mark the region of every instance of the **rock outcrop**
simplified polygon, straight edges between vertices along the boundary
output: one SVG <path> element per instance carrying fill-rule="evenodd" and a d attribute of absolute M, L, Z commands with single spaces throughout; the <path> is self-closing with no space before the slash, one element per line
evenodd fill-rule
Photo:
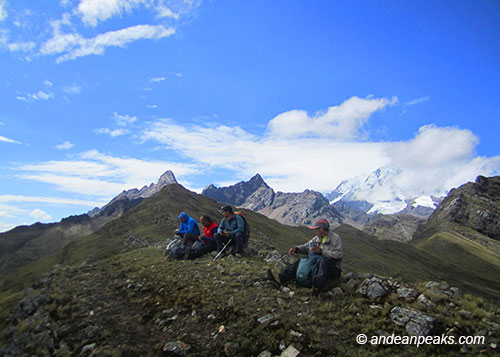
<path fill-rule="evenodd" d="M 474 183 L 468 183 L 450 191 L 448 195 L 441 203 L 430 217 L 427 223 L 418 228 L 415 234 L 415 239 L 420 239 L 438 231 L 442 227 L 447 225 L 458 225 L 469 228 L 493 239 L 500 240 L 500 176 L 487 178 L 479 175 Z"/>
<path fill-rule="evenodd" d="M 319 218 L 324 218 L 328 220 L 333 227 L 338 226 L 342 221 L 342 216 L 330 205 L 328 201 L 321 193 L 310 190 L 306 190 L 300 193 L 290 193 L 276 192 L 270 187 L 265 182 L 258 173 L 248 181 L 243 181 L 231 186 L 219 188 L 213 185 L 209 185 L 203 190 L 202 194 L 212 198 L 220 202 L 249 209 L 265 215 L 270 218 L 274 219 L 281 223 L 294 226 L 305 225 L 309 225 Z"/>
<path fill-rule="evenodd" d="M 411 241 L 416 230 L 419 225 L 425 222 L 425 220 L 412 215 L 402 214 L 395 214 L 393 215 L 376 215 L 371 221 L 364 225 L 363 230 L 364 231 L 381 239 L 393 240 L 403 242 L 407 242 Z"/>

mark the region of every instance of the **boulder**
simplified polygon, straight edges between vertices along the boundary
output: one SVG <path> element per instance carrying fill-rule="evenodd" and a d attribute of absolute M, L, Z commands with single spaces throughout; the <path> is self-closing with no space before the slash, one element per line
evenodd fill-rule
<path fill-rule="evenodd" d="M 387 283 L 383 280 L 376 277 L 366 278 L 361 284 L 357 291 L 359 293 L 367 296 L 372 299 L 375 299 L 383 296 L 387 294 L 390 289 Z"/>
<path fill-rule="evenodd" d="M 390 311 L 390 317 L 392 321 L 396 324 L 400 326 L 404 326 L 409 335 L 424 336 L 428 336 L 434 327 L 434 323 L 435 319 L 416 310 L 404 308 L 397 306 Z"/>

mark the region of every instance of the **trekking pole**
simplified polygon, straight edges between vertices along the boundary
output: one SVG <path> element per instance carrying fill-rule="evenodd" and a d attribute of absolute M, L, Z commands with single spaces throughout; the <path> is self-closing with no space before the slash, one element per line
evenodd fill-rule
<path fill-rule="evenodd" d="M 214 257 L 213 261 L 215 261 L 224 251 L 227 247 L 232 241 L 232 237 L 223 247 L 218 254 Z"/>

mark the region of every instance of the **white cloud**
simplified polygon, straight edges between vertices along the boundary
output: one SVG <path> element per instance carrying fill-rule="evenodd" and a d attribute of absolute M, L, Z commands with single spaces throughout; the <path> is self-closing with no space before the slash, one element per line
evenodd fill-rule
<path fill-rule="evenodd" d="M 116 112 L 113 113 L 113 118 L 118 125 L 121 126 L 126 126 L 133 123 L 137 120 L 137 117 L 135 116 L 131 116 L 127 114 L 123 115 L 121 115 Z"/>
<path fill-rule="evenodd" d="M 0 204 L 5 203 L 16 202 L 20 203 L 21 202 L 36 203 L 40 203 L 52 205 L 69 206 L 73 205 L 76 206 L 85 206 L 94 207 L 102 203 L 102 202 L 73 199 L 64 198 L 56 197 L 32 196 L 16 195 L 0 195 Z M 24 210 L 18 210 L 18 214 L 19 213 L 27 212 Z"/>
<path fill-rule="evenodd" d="M 156 7 L 157 15 L 157 17 L 161 18 L 166 17 L 172 18 L 177 20 L 181 17 L 180 16 L 179 14 L 174 12 L 169 8 L 162 4 L 161 4 Z"/>
<path fill-rule="evenodd" d="M 47 93 L 43 91 L 39 90 L 36 94 L 31 94 L 31 98 L 35 100 L 47 100 L 53 98 L 55 98 L 54 97 L 53 93 Z"/>
<path fill-rule="evenodd" d="M 24 209 L 19 208 L 14 206 L 3 204 L 1 198 L 3 196 L 0 196 L 0 217 L 5 218 L 11 218 L 15 216 L 20 214 L 24 214 L 29 212 Z"/>
<path fill-rule="evenodd" d="M 159 106 L 154 104 L 152 105 L 147 105 L 146 107 L 150 109 L 154 109 L 158 107 Z"/>
<path fill-rule="evenodd" d="M 0 0 L 0 22 L 4 20 L 8 16 L 7 13 L 6 8 L 5 10 L 6 4 L 6 0 Z"/>
<path fill-rule="evenodd" d="M 10 143 L 19 144 L 21 143 L 17 141 L 3 136 L 0 136 L 0 142 Z"/>
<path fill-rule="evenodd" d="M 4 126 L 5 124 L 6 123 L 0 122 L 0 126 Z"/>
<path fill-rule="evenodd" d="M 406 106 L 411 106 L 419 104 L 425 102 L 429 100 L 429 98 L 428 96 L 424 96 L 426 97 L 417 98 L 408 102 L 405 103 Z"/>
<path fill-rule="evenodd" d="M 38 92 L 34 93 L 26 93 L 23 95 L 16 96 L 17 101 L 18 100 L 25 101 L 38 101 L 43 100 L 45 101 L 49 99 L 53 99 L 54 98 L 54 94 L 50 92 L 44 92 L 46 91 L 39 90 Z"/>
<path fill-rule="evenodd" d="M 163 77 L 154 77 L 156 78 L 152 78 L 151 77 L 150 82 L 156 83 L 164 81 L 167 78 Z"/>
<path fill-rule="evenodd" d="M 53 37 L 42 45 L 41 53 L 46 55 L 53 54 L 63 54 L 55 61 L 58 63 L 89 55 L 95 55 L 104 54 L 106 47 L 123 47 L 129 43 L 142 39 L 159 39 L 175 34 L 175 28 L 166 28 L 161 25 L 151 26 L 153 25 L 137 25 L 119 30 L 102 33 L 93 38 L 85 38 L 77 33 L 62 34 L 56 31 Z"/>
<path fill-rule="evenodd" d="M 66 150 L 70 149 L 74 147 L 74 144 L 73 144 L 68 141 L 66 141 L 63 143 L 55 146 L 55 148 L 62 150 Z"/>
<path fill-rule="evenodd" d="M 49 220 L 53 217 L 51 215 L 44 211 L 37 208 L 32 211 L 31 210 L 30 216 L 38 220 Z"/>
<path fill-rule="evenodd" d="M 28 52 L 32 51 L 35 46 L 36 46 L 35 42 L 31 41 L 29 42 L 9 43 L 7 46 L 10 52 Z"/>
<path fill-rule="evenodd" d="M 103 21 L 115 16 L 120 15 L 124 12 L 130 12 L 135 7 L 150 2 L 147 0 L 81 0 L 78 6 L 78 11 L 81 16 L 84 23 L 95 27 L 99 21 Z"/>
<path fill-rule="evenodd" d="M 54 86 L 53 85 L 53 83 L 51 81 L 47 80 L 44 81 L 45 86 L 50 87 Z"/>
<path fill-rule="evenodd" d="M 50 161 L 38 164 L 17 166 L 17 170 L 22 172 L 18 178 L 53 184 L 59 190 L 76 194 L 92 196 L 104 203 L 124 190 L 136 187 L 140 188 L 145 185 L 155 181 L 167 170 L 172 170 L 179 178 L 199 171 L 197 165 L 163 161 L 149 161 L 130 158 L 120 158 L 102 154 L 95 150 L 80 154 L 77 160 Z"/>
<path fill-rule="evenodd" d="M 194 161 L 202 168 L 213 169 L 223 168 L 234 172 L 231 176 L 236 181 L 247 178 L 259 171 L 275 189 L 286 191 L 299 191 L 309 188 L 328 192 L 347 176 L 356 176 L 371 171 L 388 163 L 388 158 L 384 156 L 384 145 L 379 143 L 354 143 L 333 141 L 327 138 L 305 138 L 292 140 L 269 136 L 260 139 L 238 127 L 233 128 L 221 125 L 216 127 L 176 125 L 169 120 L 162 120 L 153 124 L 143 132 L 142 139 L 156 141 Z M 317 168 L 322 168 L 319 175 Z"/>
<path fill-rule="evenodd" d="M 80 94 L 81 92 L 81 87 L 77 85 L 72 85 L 70 86 L 64 86 L 62 87 L 62 91 L 68 94 Z"/>
<path fill-rule="evenodd" d="M 304 111 L 300 110 L 294 110 L 283 113 L 272 119 L 268 125 L 269 134 L 276 137 L 289 138 L 309 136 L 318 137 L 327 137 L 334 138 L 338 140 L 350 140 L 355 139 L 359 136 L 359 132 L 368 119 L 374 112 L 396 103 L 397 98 L 390 99 L 386 98 L 377 99 L 367 98 L 352 97 L 340 105 L 329 107 L 326 112 L 319 112 L 311 117 Z"/>
<path fill-rule="evenodd" d="M 299 113 L 300 122 L 305 122 L 310 126 L 302 129 L 297 123 L 295 112 L 288 112 L 292 119 L 280 115 L 269 122 L 267 132 L 260 136 L 254 135 L 239 127 L 216 125 L 211 127 L 196 125 L 180 125 L 169 119 L 163 119 L 150 124 L 141 134 L 142 141 L 153 141 L 163 144 L 166 149 L 176 151 L 189 162 L 193 162 L 207 170 L 221 169 L 228 170 L 233 182 L 246 179 L 259 172 L 274 189 L 285 191 L 301 191 L 308 188 L 324 192 L 332 191 L 343 179 L 369 174 L 380 167 L 389 166 L 399 172 L 392 177 L 396 189 L 409 194 L 442 194 L 453 187 L 474 179 L 479 173 L 488 176 L 500 174 L 500 157 L 477 157 L 474 151 L 479 139 L 470 131 L 451 127 L 422 126 L 413 139 L 402 142 L 371 142 L 367 140 L 359 140 L 359 134 L 371 113 L 395 102 L 395 99 L 361 99 L 354 97 L 335 107 L 331 107 L 326 114 L 321 114 L 312 118 Z M 322 132 L 315 120 L 322 120 Z M 311 132 L 311 125 L 319 130 Z M 277 126 L 276 118 L 281 118 Z"/>
<path fill-rule="evenodd" d="M 115 137 L 125 135 L 129 133 L 130 131 L 127 129 L 119 128 L 121 129 L 115 129 L 113 130 L 109 128 L 98 128 L 100 129 L 95 129 L 95 132 L 98 134 L 106 134 L 112 136 L 110 137 Z"/>
<path fill-rule="evenodd" d="M 433 125 L 427 125 L 420 128 L 415 138 L 406 142 L 397 143 L 390 148 L 394 166 L 405 168 L 408 167 L 416 168 L 437 167 L 453 162 L 472 159 L 475 154 L 474 150 L 480 140 L 469 130 L 460 129 L 453 127 L 437 127 Z"/>

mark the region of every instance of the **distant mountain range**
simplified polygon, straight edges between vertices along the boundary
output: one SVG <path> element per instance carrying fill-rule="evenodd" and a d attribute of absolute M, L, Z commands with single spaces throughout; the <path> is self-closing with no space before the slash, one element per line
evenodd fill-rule
<path fill-rule="evenodd" d="M 135 188 L 129 190 L 125 190 L 114 198 L 107 204 L 101 208 L 97 207 L 87 213 L 91 217 L 99 214 L 103 210 L 112 205 L 116 202 L 127 198 L 130 202 L 138 199 L 142 199 L 150 197 L 161 190 L 164 187 L 169 184 L 177 183 L 176 179 L 173 172 L 171 170 L 167 170 L 164 174 L 161 175 L 157 183 L 151 183 L 148 187 L 147 185 L 143 186 L 140 190 Z"/>
<path fill-rule="evenodd" d="M 101 208 L 96 208 L 86 214 L 71 216 L 63 219 L 58 223 L 45 224 L 39 223 L 28 226 L 19 226 L 7 232 L 0 233 L 0 273 L 7 273 L 27 264 L 50 255 L 80 237 L 88 235 L 98 230 L 110 222 L 120 217 L 126 212 L 140 204 L 144 199 L 154 195 L 167 185 L 177 183 L 174 174 L 169 170 L 161 176 L 156 184 L 152 183 L 139 190 L 135 189 L 124 191 Z"/>
<path fill-rule="evenodd" d="M 497 306 L 490 306 L 500 295 L 500 177 L 477 179 L 451 191 L 425 223 L 407 223 L 416 226 L 415 238 L 407 243 L 379 239 L 372 234 L 401 236 L 407 227 L 399 224 L 410 218 L 425 220 L 411 215 L 365 215 L 371 220 L 364 225 L 375 229 L 371 234 L 344 223 L 334 229 L 344 243 L 343 277 L 317 299 L 311 297 L 310 291 L 291 284 L 278 292 L 264 279 L 266 269 L 278 270 L 291 260 L 285 253 L 292 246 L 306 242 L 313 233 L 308 229 L 282 224 L 250 209 L 243 209 L 252 230 L 248 248 L 242 258 L 227 257 L 214 262 L 211 254 L 194 261 L 164 261 L 164 241 L 178 225 L 177 215 L 181 209 L 196 217 L 204 213 L 220 219 L 220 204 L 235 197 L 237 202 L 263 212 L 283 212 L 285 218 L 308 220 L 331 213 L 334 222 L 338 214 L 325 197 L 313 190 L 290 194 L 275 192 L 257 175 L 250 180 L 227 188 L 207 187 L 220 201 L 190 191 L 169 180 L 161 180 L 162 189 L 146 198 L 137 196 L 141 190 L 127 190 L 94 215 L 72 216 L 56 224 L 21 227 L 0 235 L 1 270 L 0 279 L 0 334 L 0 355 L 140 355 L 147 351 L 154 356 L 183 351 L 188 355 L 213 356 L 224 350 L 227 355 L 257 355 L 266 349 L 281 353 L 277 346 L 284 340 L 297 345 L 307 355 L 351 354 L 362 355 L 375 351 L 353 343 L 352 335 L 368 326 L 399 335 L 408 334 L 408 324 L 425 324 L 432 320 L 432 334 L 488 335 L 487 346 L 471 346 L 474 356 L 487 347 L 486 354 L 494 355 L 497 344 L 491 347 L 500 335 Z M 387 345 L 380 354 L 421 354 L 421 350 Z M 456 356 L 461 346 L 449 351 L 433 345 L 427 354 Z M 405 312 L 406 325 L 394 319 L 394 312 Z M 299 318 L 289 311 L 305 311 Z M 369 290 L 383 295 L 366 296 Z M 315 339 L 318 334 L 335 338 Z"/>
<path fill-rule="evenodd" d="M 415 196 L 398 188 L 394 183 L 394 179 L 400 172 L 396 169 L 388 167 L 383 167 L 376 170 L 367 176 L 361 176 L 345 180 L 340 183 L 335 190 L 325 196 L 335 208 L 338 202 L 342 202 L 347 203 L 349 207 L 357 209 L 369 214 L 385 214 L 404 213 L 426 218 L 432 213 L 442 199 L 442 198 L 429 195 Z"/>
<path fill-rule="evenodd" d="M 248 181 L 242 181 L 232 186 L 218 188 L 212 184 L 204 188 L 202 195 L 212 198 L 219 202 L 249 209 L 263 214 L 284 224 L 295 226 L 304 225 L 309 225 L 319 218 L 325 218 L 334 226 L 340 225 L 343 221 L 342 215 L 336 210 L 320 192 L 310 190 L 306 190 L 300 193 L 290 193 L 276 192 L 270 187 L 265 182 L 258 173 Z"/>

